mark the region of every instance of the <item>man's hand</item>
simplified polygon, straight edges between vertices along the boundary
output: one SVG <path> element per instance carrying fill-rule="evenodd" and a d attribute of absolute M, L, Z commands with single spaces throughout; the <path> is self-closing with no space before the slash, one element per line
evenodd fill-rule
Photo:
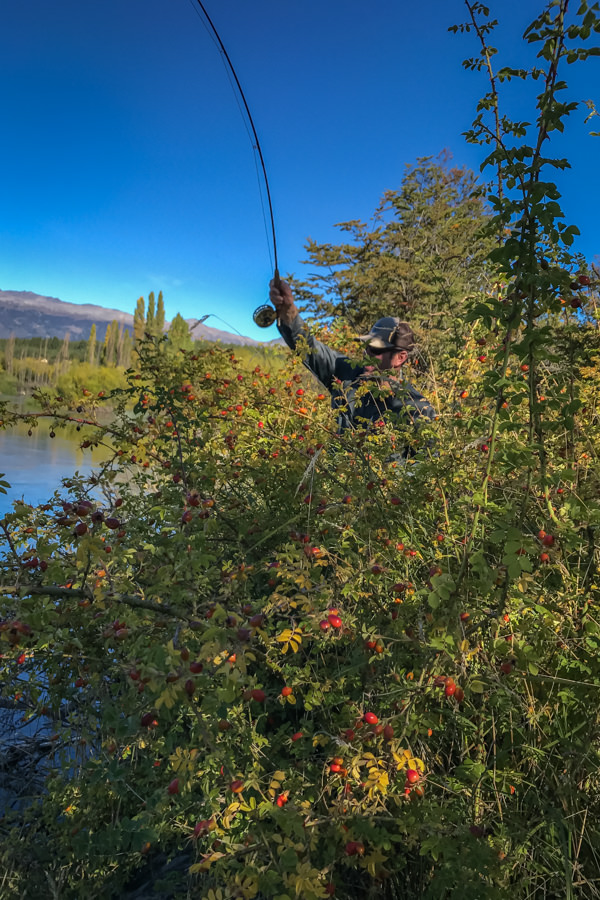
<path fill-rule="evenodd" d="M 274 279 L 270 283 L 269 298 L 276 310 L 279 318 L 283 324 L 290 325 L 294 320 L 298 314 L 298 310 L 295 304 L 293 295 L 289 283 L 278 279 L 277 284 Z"/>

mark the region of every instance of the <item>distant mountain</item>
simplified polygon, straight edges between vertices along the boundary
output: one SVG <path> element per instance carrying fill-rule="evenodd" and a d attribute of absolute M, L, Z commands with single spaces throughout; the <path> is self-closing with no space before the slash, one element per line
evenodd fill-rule
<path fill-rule="evenodd" d="M 92 323 L 96 325 L 97 340 L 102 341 L 108 324 L 114 320 L 129 330 L 133 331 L 133 318 L 131 314 L 90 304 L 76 304 L 26 291 L 0 291 L 0 338 L 8 338 L 12 333 L 17 337 L 57 337 L 62 339 L 68 331 L 71 340 L 87 340 Z M 261 346 L 265 343 L 279 343 L 280 339 L 275 341 L 263 342 L 201 324 L 193 329 L 194 338 L 233 344 Z M 187 323 L 191 328 L 197 320 L 188 318 Z"/>

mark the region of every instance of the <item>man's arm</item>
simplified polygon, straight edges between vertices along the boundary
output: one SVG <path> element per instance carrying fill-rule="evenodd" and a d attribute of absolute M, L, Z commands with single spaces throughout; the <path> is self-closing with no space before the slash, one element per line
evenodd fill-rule
<path fill-rule="evenodd" d="M 396 396 L 387 402 L 388 408 L 392 411 L 407 416 L 413 424 L 419 426 L 425 424 L 427 420 L 432 422 L 436 417 L 436 413 L 434 409 L 427 399 L 413 386 L 407 382 L 398 382 L 395 388 Z"/>
<path fill-rule="evenodd" d="M 271 280 L 269 297 L 278 314 L 277 327 L 286 344 L 295 351 L 299 337 L 305 338 L 310 351 L 305 358 L 306 365 L 327 388 L 331 389 L 332 380 L 334 376 L 336 361 L 344 355 L 333 350 L 315 339 L 302 319 L 296 306 L 290 286 L 284 281 L 278 281 L 277 285 Z"/>

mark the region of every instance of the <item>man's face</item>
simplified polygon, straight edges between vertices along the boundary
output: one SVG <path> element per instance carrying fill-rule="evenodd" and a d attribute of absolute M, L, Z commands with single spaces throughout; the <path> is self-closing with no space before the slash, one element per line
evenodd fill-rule
<path fill-rule="evenodd" d="M 407 350 L 389 349 L 391 350 L 376 350 L 373 348 L 369 348 L 369 354 L 373 359 L 379 371 L 384 372 L 394 372 L 399 373 L 400 369 L 408 357 Z"/>

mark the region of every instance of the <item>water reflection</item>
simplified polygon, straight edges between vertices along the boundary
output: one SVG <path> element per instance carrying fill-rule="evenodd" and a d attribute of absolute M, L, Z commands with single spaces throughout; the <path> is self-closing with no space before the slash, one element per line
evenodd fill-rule
<path fill-rule="evenodd" d="M 20 423 L 13 428 L 0 432 L 0 470 L 10 485 L 8 495 L 0 494 L 0 515 L 10 510 L 14 500 L 23 499 L 28 503 L 35 505 L 45 502 L 60 485 L 61 479 L 70 477 L 77 471 L 82 474 L 87 474 L 108 456 L 108 450 L 101 448 L 94 450 L 81 450 L 80 445 L 83 433 L 75 430 L 58 430 L 54 438 L 50 438 L 50 429 L 46 424 L 32 430 L 32 435 L 28 436 L 28 426 Z"/>
<path fill-rule="evenodd" d="M 80 444 L 84 437 L 84 429 L 77 433 L 75 426 L 56 431 L 55 437 L 51 438 L 49 424 L 40 425 L 28 436 L 29 426 L 19 423 L 11 429 L 0 431 L 0 471 L 10 486 L 7 494 L 0 494 L 0 516 L 12 509 L 13 502 L 18 499 L 34 505 L 46 502 L 60 485 L 62 479 L 71 477 L 74 473 L 87 474 L 110 454 L 107 448 L 81 450 Z M 56 745 L 46 740 L 56 726 L 47 720 L 36 717 L 28 719 L 25 708 L 12 709 L 11 698 L 3 702 L 0 697 L 0 816 L 6 809 L 26 806 L 41 787 L 43 777 L 55 759 Z M 20 676 L 27 680 L 27 673 L 25 668 Z"/>

